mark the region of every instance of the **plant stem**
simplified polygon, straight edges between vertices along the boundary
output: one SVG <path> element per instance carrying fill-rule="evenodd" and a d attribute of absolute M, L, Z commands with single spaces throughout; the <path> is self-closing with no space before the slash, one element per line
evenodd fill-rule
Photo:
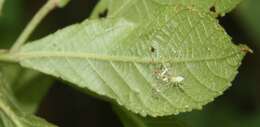
<path fill-rule="evenodd" d="M 47 16 L 47 14 L 57 7 L 58 6 L 57 4 L 57 0 L 48 0 L 43 7 L 39 10 L 28 24 L 16 41 L 12 47 L 10 51 L 10 52 L 14 52 L 18 50 L 27 40 L 35 29 L 43 19 L 43 18 Z"/>
<path fill-rule="evenodd" d="M 16 63 L 18 62 L 18 58 L 17 60 L 14 56 L 10 55 L 12 54 L 10 53 L 6 50 L 0 50 L 0 62 Z"/>

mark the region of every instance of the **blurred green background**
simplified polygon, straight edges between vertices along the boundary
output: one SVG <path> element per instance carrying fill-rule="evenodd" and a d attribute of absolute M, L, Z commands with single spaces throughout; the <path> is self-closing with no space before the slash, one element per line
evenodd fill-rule
<path fill-rule="evenodd" d="M 237 44 L 240 43 L 246 44 L 254 50 L 254 54 L 249 54 L 244 60 L 239 74 L 233 83 L 233 86 L 220 97 L 208 105 L 201 111 L 194 111 L 190 113 L 182 113 L 175 118 L 181 120 L 190 127 L 260 127 L 260 78 L 259 74 L 260 70 L 260 55 L 259 51 L 260 45 L 260 0 L 244 0 L 244 2 L 236 9 L 224 17 L 219 19 L 221 24 Z M 48 93 L 44 98 L 37 112 L 37 115 L 42 117 L 53 123 L 62 127 L 102 127 L 106 126 L 110 127 L 122 127 L 122 125 L 109 104 L 82 93 L 67 85 L 63 81 L 55 80 Z M 46 0 L 6 0 L 2 16 L 0 18 L 0 48 L 9 48 L 26 24 L 37 10 L 44 4 Z M 96 0 L 74 0 L 65 8 L 56 10 L 49 15 L 37 29 L 30 40 L 34 40 L 40 38 L 56 31 L 56 30 L 72 24 L 80 22 L 88 17 L 98 1 Z"/>

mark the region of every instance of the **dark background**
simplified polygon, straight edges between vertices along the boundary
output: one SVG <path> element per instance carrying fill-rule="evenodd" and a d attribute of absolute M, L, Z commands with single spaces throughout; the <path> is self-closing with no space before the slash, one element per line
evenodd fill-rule
<path fill-rule="evenodd" d="M 260 55 L 259 51 L 260 45 L 260 0 L 245 0 L 237 9 L 228 14 L 224 17 L 219 19 L 222 25 L 231 37 L 233 37 L 234 42 L 246 44 L 254 50 L 254 54 L 249 54 L 244 60 L 239 73 L 231 88 L 225 92 L 225 94 L 218 98 L 213 102 L 208 105 L 201 111 L 194 111 L 191 113 L 183 113 L 177 117 L 192 127 L 260 127 L 260 89 L 259 82 L 260 78 L 258 74 L 260 62 Z M 97 99 L 82 93 L 67 85 L 63 81 L 56 80 L 43 100 L 39 109 L 37 115 L 42 117 L 53 123 L 62 127 L 122 127 L 121 123 L 110 107 L 109 103 Z M 5 4 L 3 16 L 0 22 L 0 35 L 1 41 L 0 43 L 5 42 L 1 48 L 9 48 L 23 28 L 33 15 L 47 0 L 7 0 Z M 57 9 L 48 16 L 37 29 L 30 40 L 38 39 L 66 26 L 80 22 L 88 17 L 98 0 L 72 0 L 69 5 L 62 9 Z"/>

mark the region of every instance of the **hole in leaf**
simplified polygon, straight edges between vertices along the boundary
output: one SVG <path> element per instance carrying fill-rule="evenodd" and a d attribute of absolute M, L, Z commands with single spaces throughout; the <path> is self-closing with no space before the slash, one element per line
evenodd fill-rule
<path fill-rule="evenodd" d="M 106 18 L 108 13 L 108 9 L 105 9 L 105 10 L 99 13 L 99 18 Z"/>
<path fill-rule="evenodd" d="M 216 13 L 216 9 L 215 6 L 211 6 L 213 7 L 210 7 L 210 11 L 214 13 Z"/>
<path fill-rule="evenodd" d="M 156 50 L 154 47 L 151 47 L 150 50 L 153 54 Z"/>

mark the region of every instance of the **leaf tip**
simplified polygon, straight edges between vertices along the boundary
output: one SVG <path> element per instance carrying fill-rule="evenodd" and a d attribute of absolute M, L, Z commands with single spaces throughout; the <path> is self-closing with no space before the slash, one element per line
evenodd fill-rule
<path fill-rule="evenodd" d="M 239 45 L 241 51 L 245 53 L 249 53 L 253 54 L 255 52 L 253 50 L 246 45 L 240 44 L 242 45 Z"/>

